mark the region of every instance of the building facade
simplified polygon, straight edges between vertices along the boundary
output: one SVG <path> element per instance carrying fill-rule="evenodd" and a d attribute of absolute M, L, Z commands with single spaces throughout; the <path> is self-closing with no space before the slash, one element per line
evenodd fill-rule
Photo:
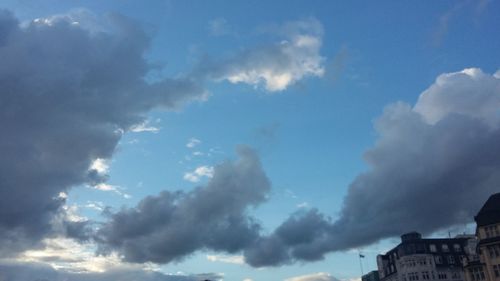
<path fill-rule="evenodd" d="M 467 281 L 500 281 L 500 193 L 498 193 L 493 195 L 489 198 L 475 217 L 476 225 L 476 236 L 478 237 L 477 254 L 474 258 L 469 259 L 464 262 L 464 265 Z"/>
<path fill-rule="evenodd" d="M 374 270 L 362 276 L 362 281 L 380 281 L 379 276 L 379 274 L 377 270 Z"/>
<path fill-rule="evenodd" d="M 449 281 L 461 281 L 465 280 L 464 272 L 462 264 L 471 255 L 475 255 L 475 245 L 477 241 L 474 235 L 464 235 L 453 238 L 433 239 L 423 239 L 419 233 L 412 232 L 402 235 L 400 244 L 385 254 L 377 256 L 377 265 L 381 281 L 426 281 L 430 280 Z"/>

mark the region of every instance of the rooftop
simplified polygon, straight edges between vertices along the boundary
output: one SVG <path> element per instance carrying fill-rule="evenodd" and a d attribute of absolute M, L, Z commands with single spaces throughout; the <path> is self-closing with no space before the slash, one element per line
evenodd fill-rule
<path fill-rule="evenodd" d="M 478 226 L 483 226 L 492 224 L 500 222 L 500 192 L 495 194 L 491 195 L 475 217 L 475 220 Z"/>

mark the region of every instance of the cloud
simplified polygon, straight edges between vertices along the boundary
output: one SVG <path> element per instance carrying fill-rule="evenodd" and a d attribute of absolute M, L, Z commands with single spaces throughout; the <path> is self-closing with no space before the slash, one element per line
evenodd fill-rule
<path fill-rule="evenodd" d="M 340 280 L 336 278 L 327 273 L 323 272 L 319 272 L 317 273 L 311 274 L 294 277 L 285 279 L 284 281 L 338 281 Z"/>
<path fill-rule="evenodd" d="M 235 256 L 221 255 L 208 255 L 206 256 L 207 260 L 214 262 L 219 262 L 235 264 L 240 264 L 240 265 L 245 263 L 244 261 L 244 257 L 240 255 Z"/>
<path fill-rule="evenodd" d="M 449 33 L 453 31 L 453 28 L 456 22 L 468 22 L 468 24 L 473 24 L 477 25 L 481 21 L 483 17 L 483 13 L 492 2 L 491 0 L 481 0 L 477 1 L 457 1 L 438 18 L 438 22 L 434 28 L 432 36 L 432 43 L 434 47 L 438 47 L 442 45 L 446 38 Z"/>
<path fill-rule="evenodd" d="M 30 250 L 20 253 L 15 260 L 0 260 L 0 280 L 18 281 L 31 280 L 46 280 L 50 281 L 77 280 L 99 281 L 112 280 L 137 280 L 180 281 L 203 280 L 207 279 L 214 280 L 221 280 L 223 275 L 210 273 L 202 274 L 184 274 L 180 273 L 172 274 L 162 273 L 157 266 L 148 263 L 142 264 L 124 263 L 118 255 L 98 256 L 95 255 L 95 244 L 91 242 L 83 244 L 64 237 L 55 237 L 57 238 L 44 239 L 42 248 L 34 250 Z"/>
<path fill-rule="evenodd" d="M 201 145 L 201 140 L 194 138 L 190 138 L 187 143 L 186 146 L 188 148 L 193 148 L 199 145 L 200 143 Z"/>
<path fill-rule="evenodd" d="M 160 130 L 160 128 L 153 126 L 149 124 L 149 120 L 148 122 L 147 120 L 137 125 L 133 125 L 130 129 L 131 132 L 137 132 L 135 133 L 144 132 L 158 133 Z"/>
<path fill-rule="evenodd" d="M 90 185 L 102 190 L 120 191 L 107 183 L 107 165 L 124 133 L 131 132 L 157 131 L 156 127 L 148 124 L 146 114 L 156 108 L 169 110 L 176 109 L 188 102 L 205 100 L 208 92 L 201 86 L 206 78 L 218 80 L 243 81 L 254 84 L 263 78 L 269 90 L 281 90 L 306 76 L 322 74 L 321 59 L 318 53 L 321 42 L 321 25 L 314 20 L 288 24 L 286 40 L 272 46 L 248 51 L 224 62 L 206 66 L 202 75 L 179 76 L 149 81 L 145 79 L 155 66 L 147 62 L 145 55 L 150 45 L 150 37 L 139 23 L 118 14 L 101 17 L 81 8 L 68 13 L 21 23 L 8 11 L 0 9 L 0 86 L 2 93 L 0 100 L 0 127 L 2 131 L 0 142 L 0 234 L 0 254 L 4 256 L 35 246 L 47 235 L 54 235 L 53 222 L 60 212 L 67 198 L 59 196 L 74 186 Z M 186 145 L 191 148 L 199 144 L 199 140 L 193 139 Z"/>
<path fill-rule="evenodd" d="M 211 62 L 207 60 L 202 62 L 196 72 L 196 74 L 218 81 L 226 80 L 232 83 L 245 83 L 258 87 L 263 86 L 266 90 L 271 92 L 282 91 L 306 77 L 311 76 L 321 77 L 324 73 L 324 69 L 323 65 L 324 59 L 320 54 L 320 50 L 322 42 L 323 29 L 321 23 L 312 18 L 302 21 L 290 22 L 279 28 L 279 32 L 284 38 L 278 43 L 261 46 L 245 50 L 219 63 Z"/>
<path fill-rule="evenodd" d="M 174 109 L 189 101 L 202 99 L 207 95 L 200 85 L 189 78 L 166 78 L 150 84 L 143 79 L 153 67 L 143 58 L 150 44 L 149 36 L 144 32 L 139 24 L 122 16 L 114 14 L 102 18 L 92 15 L 88 11 L 78 10 L 69 14 L 34 20 L 21 25 L 11 12 L 0 9 L 0 86 L 2 93 L 0 97 L 0 126 L 2 133 L 0 140 L 0 228 L 0 255 L 4 256 L 34 246 L 44 237 L 52 232 L 51 223 L 66 201 L 57 194 L 65 192 L 72 186 L 84 184 L 95 185 L 107 179 L 100 174 L 106 170 L 104 162 L 111 157 L 123 133 L 136 129 L 145 122 L 145 114 L 153 108 Z"/>
<path fill-rule="evenodd" d="M 254 266 L 275 266 L 296 261 L 313 261 L 322 259 L 327 252 L 345 250 L 370 244 L 384 238 L 397 236 L 410 231 L 417 231 L 428 234 L 441 229 L 470 222 L 489 195 L 498 191 L 500 180 L 500 150 L 498 144 L 500 140 L 500 76 L 487 74 L 478 69 L 466 69 L 459 72 L 441 74 L 429 88 L 422 93 L 414 106 L 400 102 L 388 106 L 374 124 L 378 137 L 374 146 L 365 153 L 365 158 L 370 168 L 356 177 L 349 187 L 338 220 L 334 221 L 314 208 L 307 211 L 301 210 L 288 219 L 269 235 L 261 237 L 244 251 L 246 262 Z"/>
<path fill-rule="evenodd" d="M 307 202 L 303 202 L 298 204 L 295 206 L 298 208 L 307 208 L 309 207 L 309 203 Z"/>
<path fill-rule="evenodd" d="M 434 125 L 450 114 L 457 114 L 466 116 L 470 118 L 479 119 L 487 123 L 492 126 L 498 125 L 500 118 L 499 112 L 500 104 L 500 97 L 498 87 L 500 77 L 487 74 L 476 68 L 470 68 L 459 72 L 440 75 L 434 84 L 420 95 L 417 103 L 414 108 L 415 112 L 420 113 L 427 123 Z"/>
<path fill-rule="evenodd" d="M 0 265 L 0 280 L 19 281 L 33 280 L 48 281 L 63 281 L 67 280 L 78 281 L 113 281 L 117 280 L 126 281 L 134 281 L 138 280 L 145 281 L 196 281 L 209 279 L 215 281 L 222 280 L 223 276 L 219 274 L 212 273 L 187 275 L 181 274 L 168 274 L 155 271 L 138 269 L 122 268 L 113 269 L 105 272 L 95 272 L 77 273 L 69 271 L 63 269 L 57 270 L 43 263 L 27 262 L 2 262 Z"/>
<path fill-rule="evenodd" d="M 119 186 L 106 183 L 100 183 L 91 187 L 98 190 L 109 192 L 112 192 L 123 197 L 127 199 L 131 198 L 131 195 L 128 194 L 123 192 L 123 188 Z"/>
<path fill-rule="evenodd" d="M 107 174 L 109 170 L 109 165 L 107 160 L 105 159 L 98 158 L 94 160 L 90 166 L 89 170 L 97 172 L 99 174 Z"/>
<path fill-rule="evenodd" d="M 201 167 L 197 167 L 194 171 L 185 173 L 183 178 L 188 181 L 193 182 L 195 183 L 200 181 L 202 177 L 211 178 L 213 177 L 214 172 L 214 168 L 210 166 L 199 166 Z"/>
<path fill-rule="evenodd" d="M 103 202 L 97 201 L 87 201 L 87 203 L 81 207 L 83 207 L 88 208 L 97 211 L 102 212 L 105 208 L 105 204 Z"/>
<path fill-rule="evenodd" d="M 270 183 L 263 171 L 259 160 L 255 152 L 247 147 L 241 147 L 237 150 L 239 158 L 233 162 L 226 162 L 214 167 L 213 176 L 205 186 L 201 186 L 189 192 L 174 192 L 164 191 L 156 196 L 149 196 L 143 199 L 136 207 L 123 209 L 111 216 L 109 221 L 100 228 L 96 239 L 100 244 L 100 253 L 108 253 L 117 252 L 124 257 L 125 261 L 141 263 L 145 262 L 164 263 L 180 260 L 198 250 L 206 249 L 231 253 L 237 252 L 249 245 L 258 235 L 260 227 L 247 213 L 248 209 L 261 203 L 265 200 L 270 189 Z"/>

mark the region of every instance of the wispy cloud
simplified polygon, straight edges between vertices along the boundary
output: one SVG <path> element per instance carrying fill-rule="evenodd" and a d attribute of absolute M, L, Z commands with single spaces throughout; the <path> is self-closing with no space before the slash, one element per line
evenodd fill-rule
<path fill-rule="evenodd" d="M 99 183 L 99 184 L 92 186 L 92 188 L 103 191 L 112 192 L 113 192 L 127 199 L 130 199 L 131 197 L 132 196 L 128 194 L 124 192 L 123 193 L 123 188 L 119 186 L 105 183 Z"/>
<path fill-rule="evenodd" d="M 194 138 L 190 138 L 186 144 L 186 147 L 189 148 L 193 148 L 199 145 L 200 143 L 201 145 L 201 140 L 198 139 L 193 137 Z"/>
<path fill-rule="evenodd" d="M 201 167 L 197 167 L 194 171 L 185 173 L 183 177 L 186 180 L 194 183 L 198 182 L 203 178 L 209 178 L 213 177 L 214 172 L 214 168 L 211 166 L 199 166 Z"/>
<path fill-rule="evenodd" d="M 150 124 L 151 123 L 147 120 L 145 120 L 145 121 L 139 124 L 133 125 L 130 129 L 131 132 L 139 133 L 141 132 L 145 132 L 158 133 L 160 130 L 161 129 Z"/>

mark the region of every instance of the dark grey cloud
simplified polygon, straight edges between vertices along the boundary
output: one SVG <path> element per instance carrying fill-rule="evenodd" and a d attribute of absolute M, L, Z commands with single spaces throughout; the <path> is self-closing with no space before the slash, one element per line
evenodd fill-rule
<path fill-rule="evenodd" d="M 167 192 L 145 198 L 139 205 L 110 215 L 110 220 L 95 233 L 96 223 L 81 220 L 73 221 L 63 208 L 66 198 L 65 194 L 71 187 L 85 184 L 97 186 L 107 180 L 107 175 L 92 165 L 96 160 L 110 159 L 122 135 L 146 122 L 145 115 L 154 108 L 175 109 L 190 101 L 206 99 L 207 95 L 201 84 L 207 79 L 249 83 L 255 85 L 263 83 L 269 91 L 282 90 L 306 76 L 312 75 L 319 76 L 323 74 L 322 58 L 319 54 L 322 38 L 322 25 L 314 19 L 285 24 L 280 31 L 287 40 L 277 44 L 249 49 L 224 61 L 202 65 L 188 76 L 147 81 L 148 74 L 156 67 L 145 60 L 144 55 L 149 48 L 150 38 L 139 23 L 117 14 L 99 17 L 86 10 L 79 10 L 21 24 L 10 11 L 0 10 L 0 124 L 2 135 L 0 143 L 0 255 L 4 257 L 35 247 L 44 247 L 43 238 L 61 235 L 83 242 L 98 240 L 102 252 L 117 251 L 122 253 L 126 260 L 137 262 L 150 261 L 162 263 L 180 259 L 199 249 L 209 249 L 234 253 L 258 241 L 260 225 L 247 215 L 247 208 L 263 202 L 270 186 L 254 152 L 244 148 L 239 151 L 241 159 L 234 163 L 228 162 L 217 167 L 214 176 L 207 185 L 190 192 Z"/>
<path fill-rule="evenodd" d="M 246 261 L 253 266 L 275 266 L 296 261 L 310 261 L 322 259 L 326 253 L 368 245 L 383 238 L 397 236 L 405 232 L 416 230 L 425 233 L 430 233 L 447 227 L 469 223 L 489 195 L 500 190 L 500 98 L 500 72 L 490 76 L 479 69 L 467 69 L 459 72 L 440 75 L 434 84 L 422 93 L 414 107 L 404 103 L 398 103 L 388 106 L 381 117 L 376 120 L 375 126 L 378 136 L 376 144 L 366 152 L 365 159 L 369 165 L 369 170 L 356 177 L 349 187 L 338 219 L 334 221 L 314 210 L 295 214 L 268 236 L 260 237 L 254 244 L 245 250 Z"/>
<path fill-rule="evenodd" d="M 64 270 L 56 270 L 51 267 L 44 264 L 36 263 L 12 263 L 4 262 L 0 264 L 0 280 L 17 281 L 64 281 L 68 280 L 77 281 L 114 281 L 118 280 L 125 281 L 194 281 L 211 280 L 213 281 L 222 280 L 222 276 L 214 273 L 199 274 L 193 275 L 166 274 L 158 272 L 134 269 L 127 269 L 123 268 L 110 270 L 105 272 L 81 273 L 76 273 Z"/>
<path fill-rule="evenodd" d="M 0 10 L 0 114 L 0 127 L 2 136 L 0 140 L 0 231 L 0 255 L 5 255 L 34 245 L 43 237 L 53 230 L 52 223 L 65 201 L 59 194 L 72 186 L 88 183 L 93 184 L 105 180 L 105 176 L 88 169 L 96 158 L 110 159 L 121 136 L 133 126 L 143 122 L 145 114 L 154 107 L 175 108 L 188 101 L 204 98 L 204 90 L 196 83 L 188 78 L 165 79 L 152 83 L 145 82 L 144 78 L 152 68 L 144 58 L 150 42 L 149 37 L 137 23 L 119 15 L 111 15 L 100 20 L 105 23 L 101 29 L 97 29 L 95 24 L 84 22 L 88 15 L 82 16 L 79 11 L 71 14 L 36 20 L 21 26 L 18 20 L 8 11 Z"/>
<path fill-rule="evenodd" d="M 238 152 L 239 157 L 235 162 L 228 161 L 215 167 L 213 176 L 205 186 L 201 186 L 189 192 L 172 192 L 164 191 L 156 196 L 149 196 L 140 201 L 136 207 L 123 209 L 111 215 L 110 221 L 101 227 L 97 235 L 97 240 L 100 245 L 102 253 L 117 251 L 129 262 L 145 262 L 166 263 L 179 260 L 198 250 L 208 249 L 233 253 L 240 251 L 252 243 L 258 237 L 260 228 L 258 224 L 247 214 L 248 209 L 263 202 L 270 190 L 270 183 L 263 170 L 256 154 L 253 150 L 247 147 L 239 147 Z"/>

